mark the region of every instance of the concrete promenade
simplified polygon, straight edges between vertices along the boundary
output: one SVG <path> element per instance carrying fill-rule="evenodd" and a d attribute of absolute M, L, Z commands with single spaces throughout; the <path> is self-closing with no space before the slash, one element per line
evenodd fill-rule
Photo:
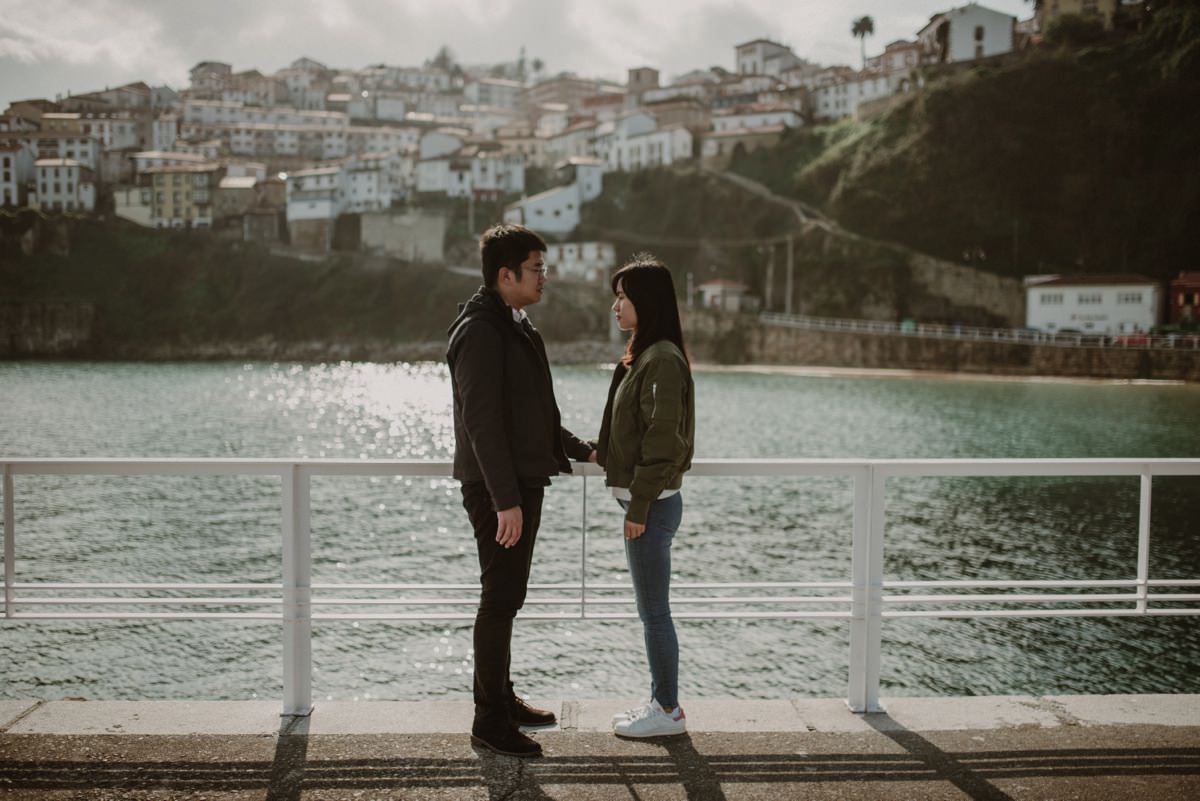
<path fill-rule="evenodd" d="M 542 759 L 522 761 L 471 748 L 467 736 L 472 707 L 464 702 L 320 703 L 310 718 L 280 718 L 276 702 L 0 701 L 0 799 L 488 799 L 579 800 L 724 799 L 1087 799 L 1200 799 L 1200 695 L 885 698 L 883 714 L 854 715 L 841 700 L 693 701 L 687 704 L 690 732 L 682 737 L 622 742 L 608 733 L 609 716 L 627 705 L 619 701 L 533 701 L 560 711 L 560 727 L 535 734 L 547 751 Z"/>

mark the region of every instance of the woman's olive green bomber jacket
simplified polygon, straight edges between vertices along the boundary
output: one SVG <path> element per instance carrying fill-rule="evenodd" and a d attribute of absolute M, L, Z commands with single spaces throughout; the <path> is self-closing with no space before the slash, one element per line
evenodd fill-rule
<path fill-rule="evenodd" d="M 629 369 L 618 364 L 611 384 L 596 449 L 598 462 L 606 469 L 606 486 L 628 488 L 633 496 L 625 517 L 632 522 L 645 524 L 650 505 L 663 490 L 681 488 L 683 473 L 690 469 L 694 446 L 695 401 L 693 380 L 687 360 L 677 346 L 668 340 L 660 340 L 646 348 Z"/>

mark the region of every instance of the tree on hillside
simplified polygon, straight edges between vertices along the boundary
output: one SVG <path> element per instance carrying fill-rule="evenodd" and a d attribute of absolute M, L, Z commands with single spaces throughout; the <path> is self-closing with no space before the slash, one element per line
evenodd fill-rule
<path fill-rule="evenodd" d="M 447 45 L 442 45 L 432 59 L 427 62 L 427 66 L 435 68 L 439 68 L 448 72 L 453 72 L 458 65 L 456 61 L 453 53 Z"/>
<path fill-rule="evenodd" d="M 852 35 L 860 39 L 860 46 L 862 58 L 862 65 L 865 70 L 865 37 L 874 34 L 874 25 L 873 18 L 869 16 L 863 16 L 854 20 L 852 26 Z"/>

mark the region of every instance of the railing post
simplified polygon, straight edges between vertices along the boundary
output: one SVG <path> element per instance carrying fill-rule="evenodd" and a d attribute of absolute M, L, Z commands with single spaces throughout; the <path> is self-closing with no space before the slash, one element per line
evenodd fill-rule
<path fill-rule="evenodd" d="M 851 622 L 849 684 L 847 703 L 853 712 L 876 712 L 881 710 L 878 699 L 882 632 L 882 574 L 884 495 L 884 477 L 871 465 L 855 474 L 852 549 L 852 618 Z"/>
<path fill-rule="evenodd" d="M 587 478 L 586 473 L 582 477 L 582 501 L 581 524 L 581 569 L 580 592 L 580 619 L 586 619 L 587 601 L 586 580 L 587 560 Z"/>
<path fill-rule="evenodd" d="M 1150 538 L 1152 473 L 1147 466 L 1142 471 L 1140 478 L 1140 491 L 1137 568 L 1137 611 L 1144 614 L 1147 610 Z"/>
<path fill-rule="evenodd" d="M 3 472 L 3 513 L 4 535 L 4 583 L 5 617 L 10 618 L 14 617 L 15 546 L 14 483 L 12 477 L 12 464 L 5 464 Z"/>
<path fill-rule="evenodd" d="M 294 464 L 285 466 L 282 476 L 282 515 L 283 671 L 283 716 L 306 716 L 312 712 L 311 598 L 310 476 Z"/>

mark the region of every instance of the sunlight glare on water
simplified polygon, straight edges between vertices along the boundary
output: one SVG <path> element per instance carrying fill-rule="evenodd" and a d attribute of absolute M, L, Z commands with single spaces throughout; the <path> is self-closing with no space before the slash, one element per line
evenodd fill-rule
<path fill-rule="evenodd" d="M 248 457 L 449 460 L 454 447 L 448 372 L 443 364 L 110 364 L 0 363 L 0 454 L 15 457 Z M 1198 387 L 813 377 L 699 371 L 697 375 L 697 458 L 1200 457 L 1200 391 Z M 173 477 L 17 476 L 18 581 L 280 582 L 280 486 L 265 477 Z M 885 575 L 889 579 L 1126 577 L 1136 560 L 1137 478 L 955 479 L 889 481 Z M 1198 618 L 1112 619 L 888 620 L 884 627 L 883 691 L 894 695 L 1083 692 L 1200 692 Z M 129 621 L 3 622 L 0 698 L 279 698 L 281 638 L 278 622 Z M 684 484 L 685 519 L 674 545 L 673 573 L 677 582 L 846 580 L 849 571 L 850 483 L 845 479 L 690 478 Z M 313 579 L 317 583 L 477 583 L 478 563 L 456 482 L 435 476 L 314 477 L 311 490 Z M 840 696 L 846 692 L 847 632 L 843 621 L 680 621 L 684 697 Z M 314 626 L 314 692 L 325 699 L 469 698 L 473 657 L 470 622 L 318 621 Z M 635 621 L 523 621 L 517 625 L 513 670 L 541 697 L 642 697 L 647 682 L 640 628 Z M 1200 490 L 1191 478 L 1154 481 L 1151 576 L 1195 578 L 1200 558 Z M 542 583 L 579 582 L 581 501 L 578 478 L 559 478 L 548 491 L 531 580 Z M 588 583 L 627 581 L 618 507 L 598 480 L 587 486 Z M 595 436 L 610 375 L 606 368 L 561 367 L 554 374 L 564 425 L 583 437 Z M 374 594 L 336 589 L 332 597 L 367 598 Z"/>

